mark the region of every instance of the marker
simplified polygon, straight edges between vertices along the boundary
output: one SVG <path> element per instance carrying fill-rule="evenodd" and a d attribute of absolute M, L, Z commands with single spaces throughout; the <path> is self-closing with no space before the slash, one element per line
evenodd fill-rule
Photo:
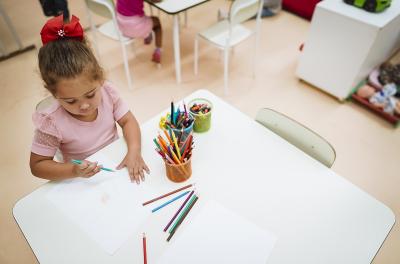
<path fill-rule="evenodd" d="M 72 159 L 71 162 L 75 164 L 79 164 L 78 165 L 82 164 L 82 162 L 83 161 L 79 160 Z M 102 167 L 99 169 L 110 172 L 114 172 L 114 170 L 108 168 Z"/>

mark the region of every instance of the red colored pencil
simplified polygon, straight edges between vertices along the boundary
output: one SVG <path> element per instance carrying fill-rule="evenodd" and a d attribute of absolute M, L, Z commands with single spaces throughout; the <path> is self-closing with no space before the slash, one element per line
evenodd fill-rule
<path fill-rule="evenodd" d="M 143 244 L 143 254 L 144 264 L 147 264 L 147 256 L 146 241 L 146 237 L 144 232 L 143 234 L 142 242 Z"/>

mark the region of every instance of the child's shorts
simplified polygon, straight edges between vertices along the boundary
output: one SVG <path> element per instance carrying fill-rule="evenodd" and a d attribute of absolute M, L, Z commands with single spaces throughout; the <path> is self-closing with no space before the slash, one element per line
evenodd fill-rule
<path fill-rule="evenodd" d="M 152 30 L 153 26 L 153 22 L 151 18 L 152 17 L 144 16 L 125 16 L 118 13 L 117 14 L 117 20 L 119 28 L 122 34 L 127 37 L 134 38 L 144 38 L 148 37 Z"/>

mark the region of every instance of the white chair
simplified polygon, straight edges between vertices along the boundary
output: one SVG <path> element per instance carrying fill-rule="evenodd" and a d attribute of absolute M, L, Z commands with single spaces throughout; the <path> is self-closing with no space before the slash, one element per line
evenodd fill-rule
<path fill-rule="evenodd" d="M 228 92 L 228 63 L 229 59 L 228 57 L 230 49 L 231 48 L 248 38 L 255 35 L 255 40 L 253 70 L 253 77 L 255 74 L 255 63 L 258 46 L 258 42 L 261 20 L 260 18 L 263 2 L 262 0 L 235 0 L 230 7 L 229 16 L 227 19 L 220 21 L 206 29 L 198 33 L 195 38 L 194 51 L 194 71 L 197 76 L 198 72 L 198 43 L 199 37 L 209 42 L 224 51 L 224 90 L 226 95 Z M 243 22 L 253 17 L 256 16 L 256 28 L 250 29 L 242 25 Z"/>
<path fill-rule="evenodd" d="M 134 39 L 123 36 L 118 27 L 115 11 L 114 1 L 110 0 L 85 0 L 86 4 L 89 22 L 93 33 L 96 52 L 99 58 L 100 58 L 99 50 L 97 44 L 96 31 L 110 38 L 120 42 L 122 50 L 123 60 L 129 88 L 132 89 L 132 81 L 130 73 L 127 55 L 126 46 L 132 43 Z M 97 27 L 94 23 L 91 14 L 91 12 L 111 20 Z"/>
<path fill-rule="evenodd" d="M 280 113 L 268 108 L 261 108 L 257 114 L 255 120 L 270 130 L 301 150 L 328 167 L 332 167 L 336 157 L 336 153 L 331 144 L 319 135 L 296 121 Z"/>

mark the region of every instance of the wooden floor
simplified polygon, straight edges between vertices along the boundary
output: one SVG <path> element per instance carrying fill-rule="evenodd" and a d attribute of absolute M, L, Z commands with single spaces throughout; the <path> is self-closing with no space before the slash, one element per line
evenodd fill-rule
<path fill-rule="evenodd" d="M 306 38 L 310 23 L 290 13 L 282 12 L 277 16 L 262 20 L 261 48 L 257 58 L 256 77 L 251 76 L 253 42 L 248 41 L 235 49 L 230 65 L 230 95 L 224 96 L 223 91 L 223 67 L 220 52 L 201 41 L 200 46 L 200 71 L 198 76 L 193 75 L 193 45 L 195 33 L 216 21 L 218 7 L 227 6 L 228 1 L 214 0 L 190 11 L 188 15 L 188 26 L 181 29 L 182 83 L 178 85 L 175 80 L 172 46 L 172 18 L 162 13 L 161 18 L 164 31 L 163 66 L 159 69 L 150 61 L 152 47 L 144 46 L 140 40 L 130 50 L 130 71 L 134 80 L 134 89 L 128 91 L 119 44 L 99 37 L 102 64 L 107 71 L 109 79 L 117 84 L 121 93 L 138 119 L 142 123 L 168 106 L 171 99 L 177 100 L 199 89 L 208 89 L 253 118 L 260 107 L 269 107 L 284 113 L 301 122 L 327 139 L 336 149 L 337 157 L 333 170 L 389 207 L 400 217 L 400 175 L 399 171 L 400 149 L 400 132 L 369 112 L 350 102 L 341 103 L 328 95 L 298 80 L 294 75 L 299 57 L 299 46 Z M 2 125 L 0 141 L 0 263 L 36 263 L 35 257 L 13 218 L 12 209 L 16 201 L 31 192 L 46 181 L 31 176 L 28 163 L 33 130 L 31 115 L 37 102 L 46 95 L 38 74 L 36 52 L 35 49 L 0 63 L 0 84 L 2 95 L 0 99 L 0 120 Z M 41 11 L 38 1 L 4 0 L 2 4 L 13 22 L 24 45 L 40 44 L 39 33 L 45 19 Z M 372 263 L 389 264 L 400 264 L 400 227 L 396 224 Z M 83 25 L 88 26 L 83 0 L 69 0 L 71 13 L 81 17 Z M 0 23 L 0 35 L 9 50 L 14 49 L 10 35 L 6 31 L 4 23 Z"/>

